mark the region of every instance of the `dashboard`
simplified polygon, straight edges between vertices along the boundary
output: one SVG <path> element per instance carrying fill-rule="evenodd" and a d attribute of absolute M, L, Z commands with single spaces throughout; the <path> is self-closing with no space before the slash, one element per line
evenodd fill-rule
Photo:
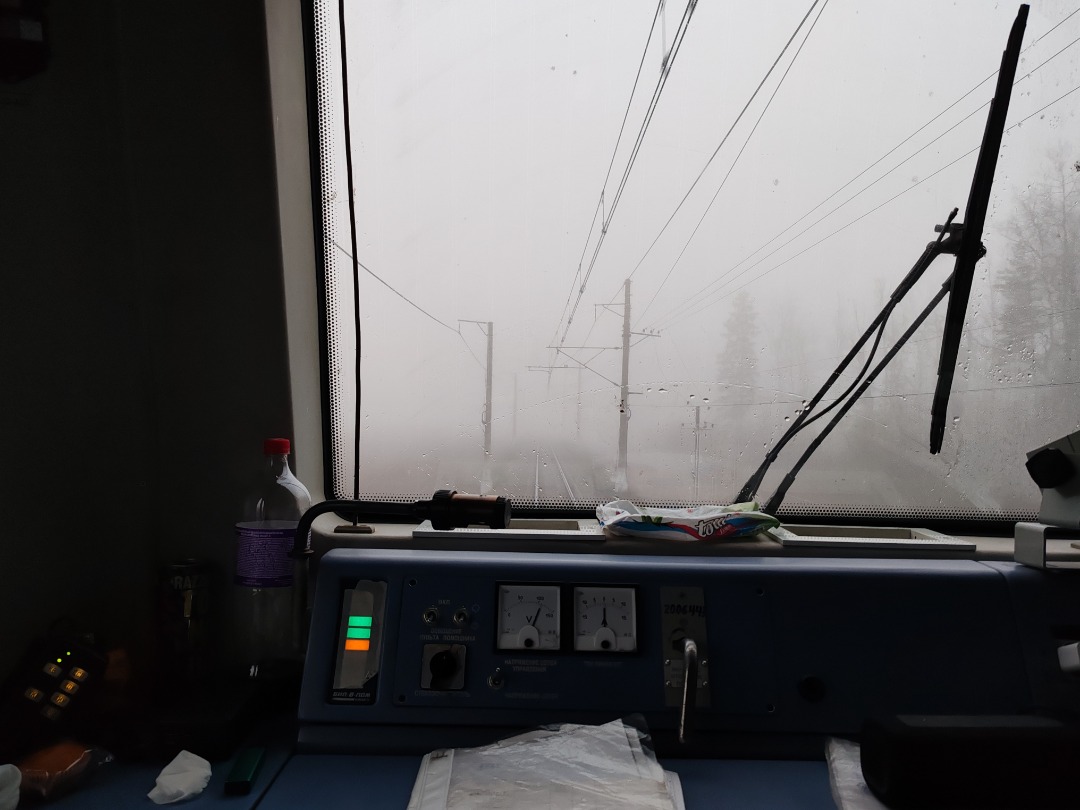
<path fill-rule="evenodd" d="M 856 736 L 867 718 L 899 714 L 1008 714 L 1040 709 L 1078 709 L 1079 684 L 1056 664 L 1056 644 L 1080 628 L 1080 607 L 1066 578 L 1008 563 L 952 559 L 933 560 L 681 557 L 441 550 L 340 549 L 325 554 L 320 565 L 299 714 L 300 752 L 423 753 L 438 747 L 484 744 L 520 729 L 558 722 L 600 722 L 631 715 L 642 716 L 661 750 L 677 756 L 820 757 L 827 736 Z"/>

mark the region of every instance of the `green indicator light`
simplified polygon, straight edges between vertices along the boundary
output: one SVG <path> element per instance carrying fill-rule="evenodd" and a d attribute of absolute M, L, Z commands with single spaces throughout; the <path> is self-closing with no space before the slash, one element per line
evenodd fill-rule
<path fill-rule="evenodd" d="M 358 639 L 371 639 L 371 628 L 349 628 L 347 631 L 347 638 Z"/>
<path fill-rule="evenodd" d="M 361 616 L 357 615 L 355 616 L 349 616 L 349 620 L 348 623 L 350 627 L 372 627 L 372 616 Z"/>
<path fill-rule="evenodd" d="M 57 663 L 62 663 L 62 658 L 57 658 Z"/>

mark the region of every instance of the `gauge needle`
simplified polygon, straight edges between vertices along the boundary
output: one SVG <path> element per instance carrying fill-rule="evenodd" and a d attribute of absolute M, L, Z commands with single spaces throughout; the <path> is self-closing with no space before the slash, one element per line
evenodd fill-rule
<path fill-rule="evenodd" d="M 606 607 L 604 607 L 602 613 L 602 620 L 601 627 L 607 627 L 608 625 L 606 617 Z"/>
<path fill-rule="evenodd" d="M 542 610 L 542 606 L 538 608 L 538 609 L 532 620 L 528 623 L 533 626 L 534 626 Z"/>

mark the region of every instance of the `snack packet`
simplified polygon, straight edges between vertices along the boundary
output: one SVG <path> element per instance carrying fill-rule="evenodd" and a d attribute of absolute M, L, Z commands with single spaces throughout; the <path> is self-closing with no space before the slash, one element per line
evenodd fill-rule
<path fill-rule="evenodd" d="M 777 519 L 758 510 L 758 505 L 754 501 L 724 506 L 701 506 L 683 509 L 642 509 L 623 499 L 597 506 L 597 517 L 607 536 L 643 537 L 682 541 L 726 539 L 748 535 L 781 525 Z"/>

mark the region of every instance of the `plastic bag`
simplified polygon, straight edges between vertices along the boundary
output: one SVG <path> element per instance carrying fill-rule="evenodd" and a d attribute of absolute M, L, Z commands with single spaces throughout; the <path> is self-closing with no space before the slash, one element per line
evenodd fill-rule
<path fill-rule="evenodd" d="M 682 541 L 693 541 L 725 539 L 749 535 L 781 525 L 777 519 L 758 510 L 758 505 L 753 501 L 725 506 L 702 506 L 684 509 L 641 509 L 629 501 L 617 500 L 597 507 L 597 517 L 607 536 L 643 537 Z"/>
<path fill-rule="evenodd" d="M 886 806 L 879 801 L 871 792 L 862 775 L 860 748 L 858 743 L 836 738 L 829 738 L 826 749 L 826 758 L 829 769 L 830 787 L 835 803 L 840 810 L 887 810 Z"/>
<path fill-rule="evenodd" d="M 567 724 L 539 729 L 479 748 L 439 750 L 424 757 L 408 806 L 409 810 L 480 810 L 513 807 L 517 810 L 547 810 L 553 807 L 587 807 L 591 810 L 625 810 L 628 806 L 645 810 L 678 810 L 683 807 L 678 777 L 663 770 L 651 749 L 647 733 L 621 720 L 597 726 Z"/>

